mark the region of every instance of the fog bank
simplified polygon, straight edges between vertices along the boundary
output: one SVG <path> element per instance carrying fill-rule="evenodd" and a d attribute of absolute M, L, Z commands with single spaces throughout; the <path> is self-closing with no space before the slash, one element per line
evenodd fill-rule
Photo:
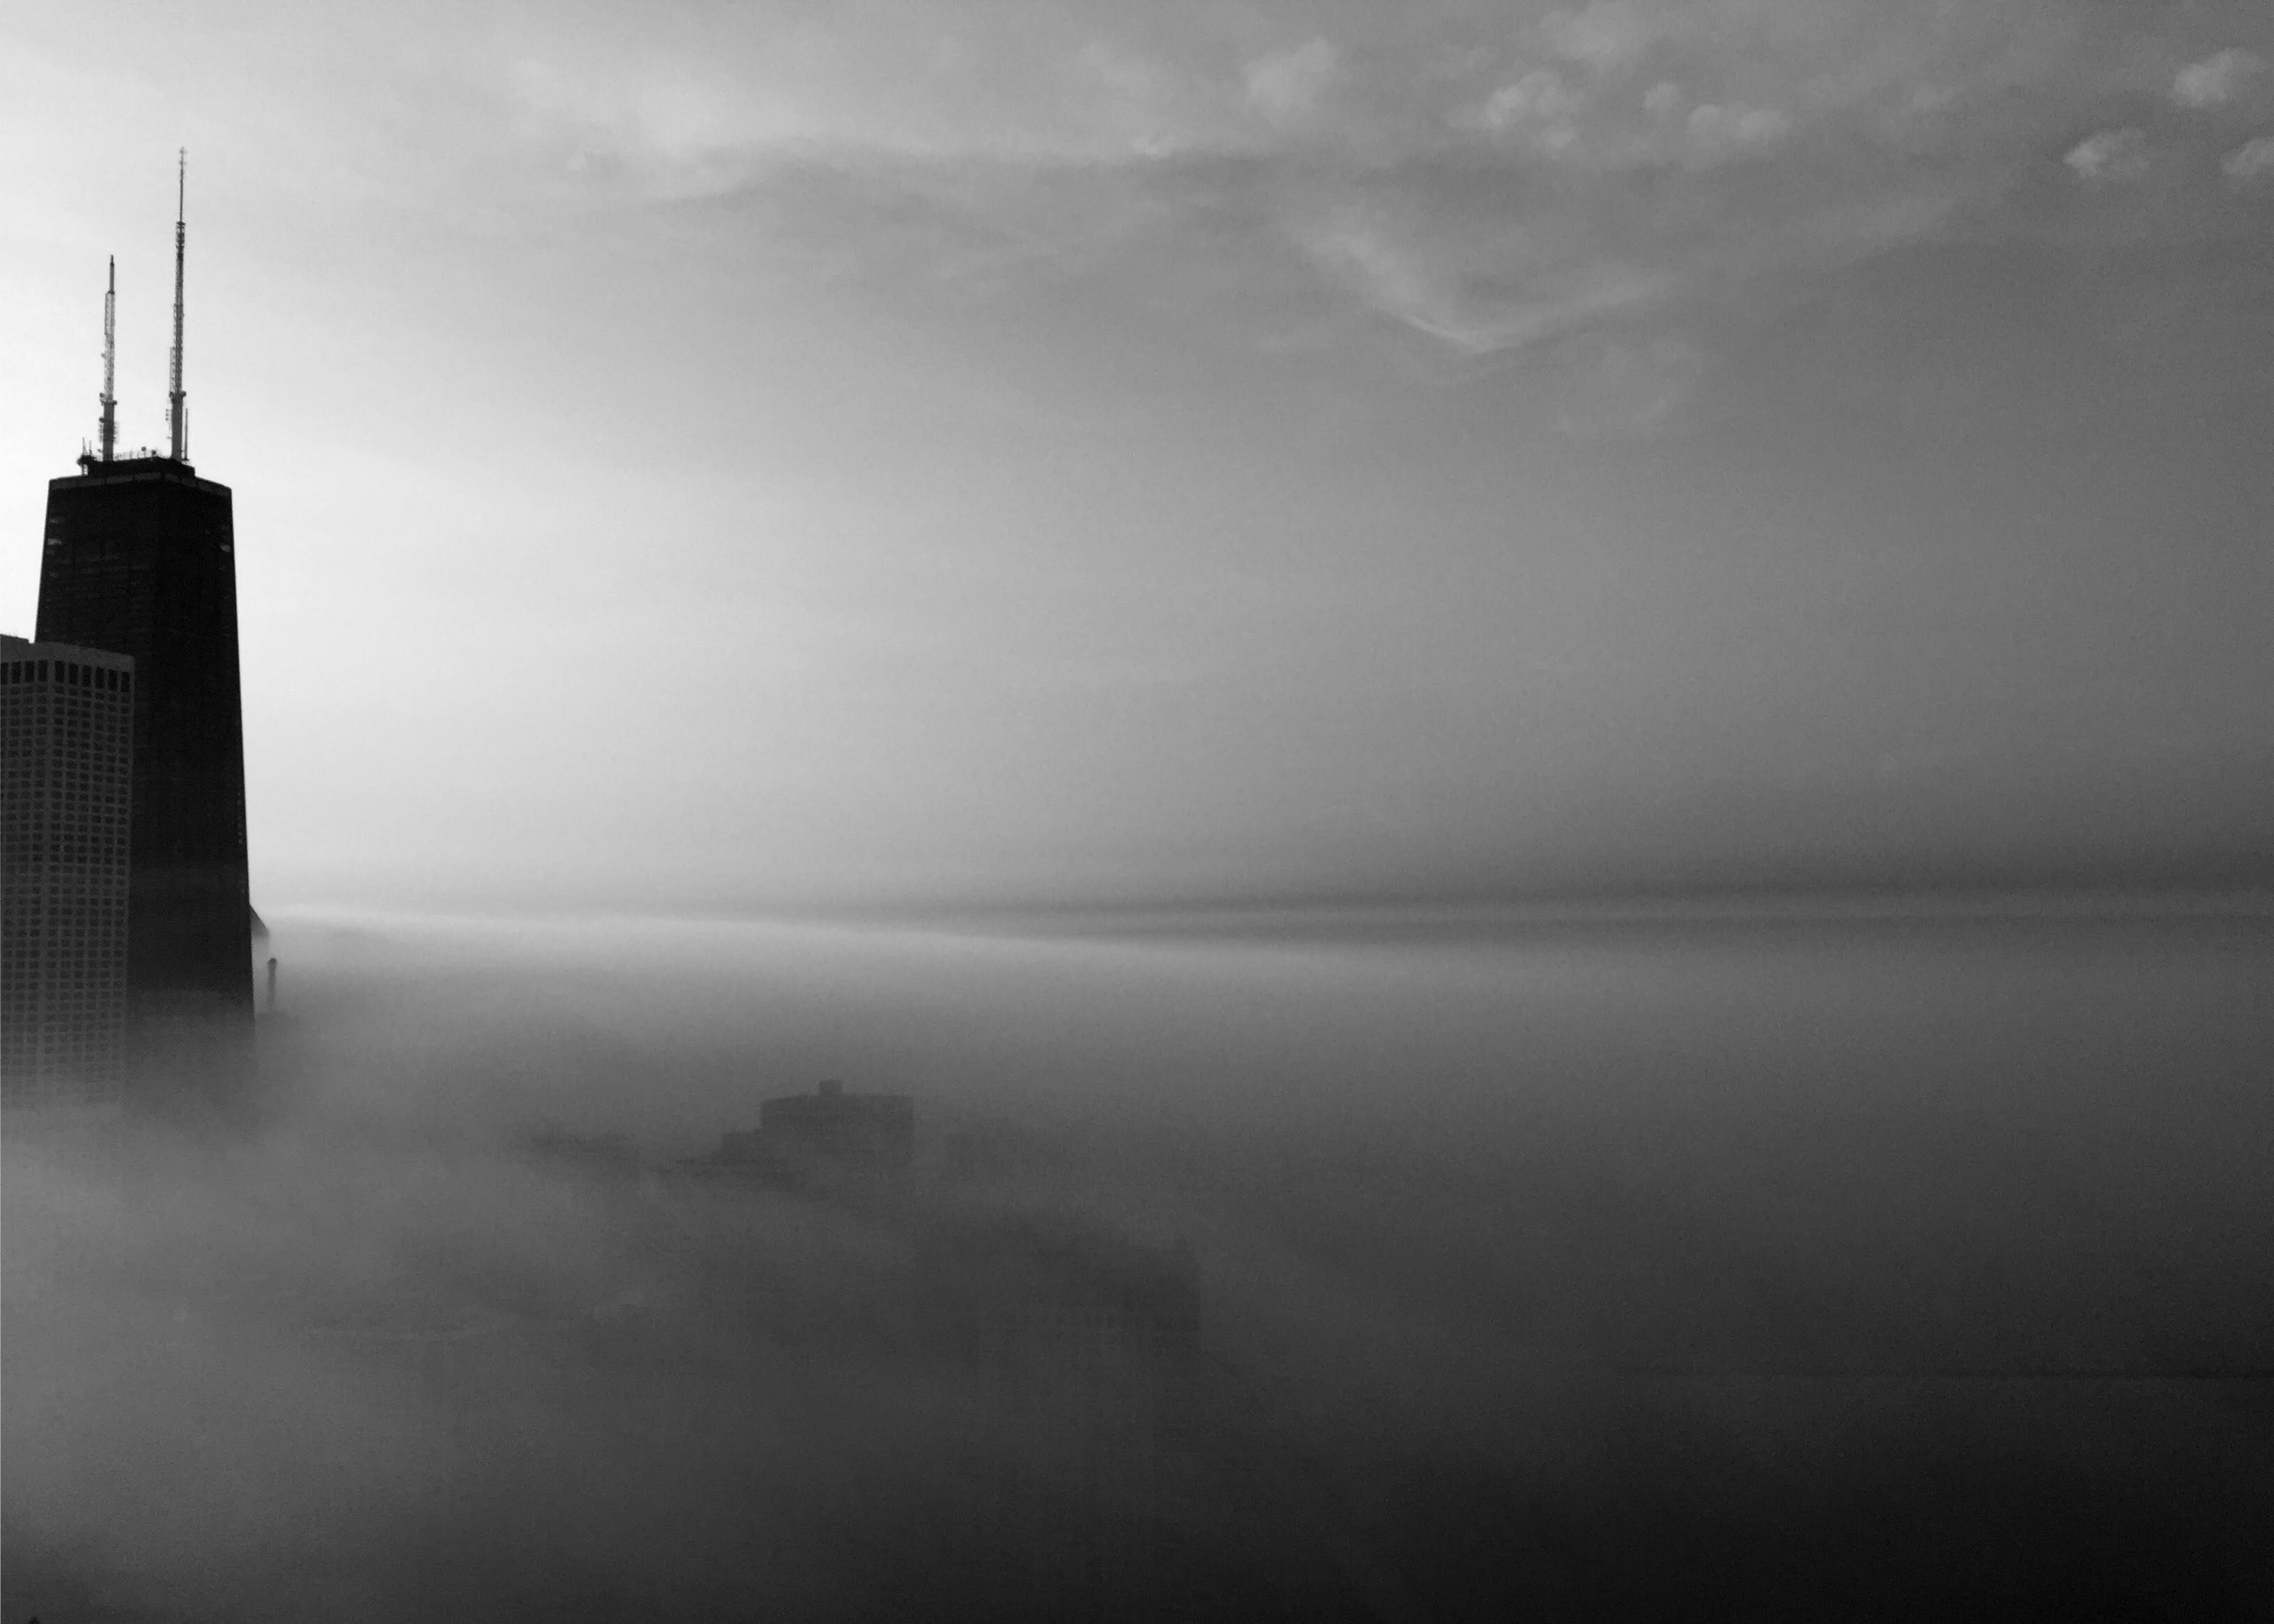
<path fill-rule="evenodd" d="M 11 1618 L 619 1617 L 1073 1616 L 1093 1593 L 1036 1559 L 1033 1507 L 1070 1495 L 1052 1374 L 973 1362 L 957 1304 L 1011 1302 L 983 1259 L 1035 1234 L 1196 1260 L 1201 1331 L 1174 1390 L 1190 1437 L 1147 1462 L 1148 1566 L 1099 1617 L 1202 1605 L 1215 1616 L 1491 1617 L 1527 1604 L 1560 1616 L 1921 1608 L 2103 1598 L 2143 1613 L 2266 1595 L 2274 1418 L 2266 1399 L 2274 1245 L 2274 930 L 2254 920 L 1707 922 L 1367 941 L 1039 938 L 932 929 L 715 922 L 493 924 L 309 915 L 273 920 L 283 1010 L 264 1020 L 260 1089 L 236 1111 L 64 1130 L 11 1115 L 5 1152 L 6 1612 Z M 919 1154 L 905 1183 L 838 1196 L 717 1187 L 674 1170 L 822 1077 L 916 1098 Z M 629 1137 L 643 1170 L 614 1179 L 529 1152 L 542 1127 Z M 1115 1403 L 1165 1405 L 1158 1373 L 1138 1371 Z"/>

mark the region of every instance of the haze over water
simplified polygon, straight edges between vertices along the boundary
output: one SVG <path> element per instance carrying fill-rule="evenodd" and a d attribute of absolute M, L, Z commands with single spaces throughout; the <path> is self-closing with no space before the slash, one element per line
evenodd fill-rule
<path fill-rule="evenodd" d="M 109 1161 L 67 1136 L 8 1143 L 9 1594 L 76 1617 L 141 1618 L 462 1613 L 862 1616 L 921 1594 L 936 1616 L 984 1615 L 953 1583 L 957 1388 L 870 1351 L 840 1321 L 881 1310 L 889 1221 L 764 1199 L 734 1243 L 793 1282 L 755 1323 L 690 1290 L 680 1209 L 530 1163 L 517 1147 L 531 1124 L 632 1134 L 651 1166 L 702 1152 L 767 1096 L 832 1076 L 917 1097 L 930 1189 L 1193 1244 L 1209 1345 L 1246 1397 L 1217 1445 L 1256 1480 L 1217 1536 L 1221 1605 L 1314 1606 L 1353 1616 L 1487 1617 L 1525 1602 L 1566 1617 L 1849 1606 L 1870 1590 L 1897 1617 L 1977 1602 L 2245 1613 L 2270 1583 L 2270 1348 L 2274 926 L 2261 911 L 2176 916 L 1617 920 L 1433 933 L 1042 935 L 955 923 L 568 921 L 512 925 L 307 912 L 275 921 L 289 1014 L 265 1033 L 271 1103 L 227 1134 L 149 1139 Z"/>

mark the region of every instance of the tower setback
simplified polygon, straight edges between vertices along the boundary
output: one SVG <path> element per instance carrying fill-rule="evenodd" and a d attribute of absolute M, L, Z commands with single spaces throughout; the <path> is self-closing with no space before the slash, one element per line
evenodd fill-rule
<path fill-rule="evenodd" d="M 118 654 L 0 635 L 0 1093 L 11 1105 L 66 1098 L 100 1100 L 117 1094 L 124 1075 L 132 741 L 133 662 Z"/>

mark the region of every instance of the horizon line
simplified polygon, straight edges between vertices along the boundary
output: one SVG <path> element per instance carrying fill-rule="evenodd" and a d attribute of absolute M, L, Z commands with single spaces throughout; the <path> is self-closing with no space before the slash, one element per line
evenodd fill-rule
<path fill-rule="evenodd" d="M 1387 929 L 1422 935 L 1623 925 L 1984 921 L 2110 923 L 2197 921 L 2274 921 L 2274 889 L 2259 887 L 2122 889 L 1972 888 L 1928 891 L 1828 889 L 1818 891 L 1663 893 L 1525 899 L 1255 898 L 1179 901 L 802 902 L 675 907 L 523 905 L 489 907 L 391 906 L 342 898 L 275 904 L 262 912 L 266 921 L 354 919 L 418 928 L 498 926 L 800 926 L 897 928 L 991 936 L 1332 935 Z"/>

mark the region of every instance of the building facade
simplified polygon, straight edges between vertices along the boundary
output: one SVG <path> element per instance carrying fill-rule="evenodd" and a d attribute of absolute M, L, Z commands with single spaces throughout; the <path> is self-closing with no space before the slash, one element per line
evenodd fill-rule
<path fill-rule="evenodd" d="M 132 824 L 128 875 L 127 1011 L 130 1066 L 162 1067 L 217 1035 L 249 1040 L 254 1012 L 231 492 L 175 457 L 144 455 L 108 461 L 83 458 L 81 474 L 49 482 L 37 622 L 38 639 L 116 651 L 132 660 Z"/>
<path fill-rule="evenodd" d="M 849 1093 L 838 1081 L 824 1080 L 814 1093 L 772 1097 L 760 1103 L 760 1134 L 772 1146 L 790 1156 L 897 1171 L 906 1170 L 911 1160 L 915 1126 L 914 1101 L 908 1095 L 877 1093 Z"/>
<path fill-rule="evenodd" d="M 11 1103 L 116 1096 L 124 1077 L 134 766 L 135 670 L 132 658 L 92 649 L 0 636 L 0 1093 Z"/>

